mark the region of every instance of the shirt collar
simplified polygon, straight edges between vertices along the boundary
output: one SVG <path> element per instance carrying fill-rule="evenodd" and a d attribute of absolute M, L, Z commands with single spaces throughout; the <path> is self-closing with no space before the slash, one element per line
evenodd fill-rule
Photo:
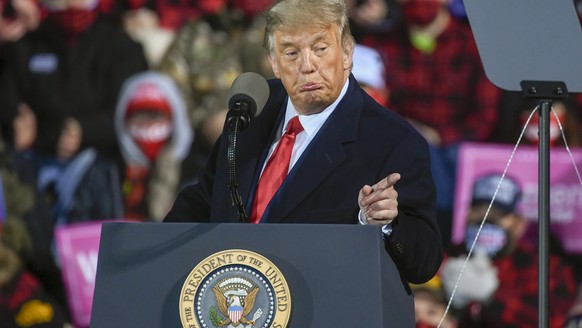
<path fill-rule="evenodd" d="M 311 139 L 318 131 L 326 120 L 336 108 L 340 101 L 342 100 L 346 93 L 349 85 L 349 79 L 347 79 L 337 99 L 329 106 L 319 113 L 308 115 L 300 115 L 295 108 L 290 99 L 288 99 L 286 109 L 282 132 L 282 133 L 287 130 L 289 121 L 294 117 L 298 115 L 299 116 L 299 120 L 305 131 Z"/>

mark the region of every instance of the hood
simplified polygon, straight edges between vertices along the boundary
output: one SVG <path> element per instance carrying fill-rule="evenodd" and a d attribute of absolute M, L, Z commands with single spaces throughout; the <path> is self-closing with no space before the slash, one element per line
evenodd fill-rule
<path fill-rule="evenodd" d="M 164 96 L 167 103 L 171 115 L 173 128 L 172 135 L 169 141 L 169 147 L 171 147 L 171 152 L 175 160 L 181 161 L 188 155 L 194 137 L 194 133 L 187 114 L 186 107 L 180 92 L 174 81 L 166 75 L 158 72 L 148 71 L 134 75 L 126 80 L 122 87 L 116 108 L 115 119 L 115 127 L 122 153 L 124 159 L 128 165 L 134 165 L 149 166 L 150 164 L 148 159 L 129 134 L 125 124 L 125 118 L 129 107 L 129 103 L 132 99 L 138 87 L 144 83 L 155 85 Z"/>

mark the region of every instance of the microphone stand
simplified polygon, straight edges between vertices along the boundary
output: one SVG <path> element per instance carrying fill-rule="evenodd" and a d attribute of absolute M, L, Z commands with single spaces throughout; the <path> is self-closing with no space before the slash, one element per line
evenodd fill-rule
<path fill-rule="evenodd" d="M 236 177 L 236 144 L 238 132 L 246 127 L 250 121 L 250 117 L 248 113 L 248 106 L 246 102 L 236 102 L 233 109 L 229 111 L 226 119 L 228 130 L 228 139 L 229 143 L 228 145 L 227 156 L 229 175 L 229 188 L 233 205 L 236 207 L 238 213 L 239 221 L 242 223 L 247 223 L 250 221 L 248 216 L 245 211 L 242 199 L 238 190 L 238 185 Z"/>

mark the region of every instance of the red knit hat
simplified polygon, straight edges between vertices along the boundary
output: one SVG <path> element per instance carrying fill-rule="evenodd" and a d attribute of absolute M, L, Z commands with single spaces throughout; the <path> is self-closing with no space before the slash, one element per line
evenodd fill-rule
<path fill-rule="evenodd" d="M 144 82 L 137 86 L 132 93 L 126 106 L 127 106 L 126 117 L 131 115 L 138 111 L 145 110 L 156 111 L 169 116 L 171 115 L 170 105 L 164 94 L 157 85 L 149 82 Z"/>

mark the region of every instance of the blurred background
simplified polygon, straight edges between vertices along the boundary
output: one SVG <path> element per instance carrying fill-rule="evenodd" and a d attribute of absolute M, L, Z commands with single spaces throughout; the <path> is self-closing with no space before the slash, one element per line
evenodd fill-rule
<path fill-rule="evenodd" d="M 263 45 L 264 13 L 274 2 L 267 0 L 0 0 L 0 327 L 89 327 L 101 222 L 114 221 L 161 222 L 180 188 L 197 180 L 197 174 L 222 131 L 227 110 L 225 98 L 233 80 L 243 72 L 256 72 L 268 79 L 274 77 Z M 437 277 L 425 284 L 411 286 L 415 293 L 417 328 L 438 326 L 475 232 L 498 185 L 500 189 L 476 248 L 476 255 L 469 261 L 463 283 L 441 327 L 536 327 L 537 318 L 537 114 L 526 128 L 524 138 L 505 181 L 499 179 L 526 121 L 537 104 L 518 93 L 502 90 L 490 83 L 484 73 L 462 0 L 346 0 L 356 43 L 353 74 L 364 89 L 381 104 L 407 118 L 429 142 L 433 177 L 437 186 L 438 220 L 447 256 Z M 553 103 L 550 126 L 552 165 L 550 303 L 551 327 L 576 328 L 582 324 L 582 185 L 574 167 L 582 161 L 582 97 L 572 93 L 567 100 Z M 572 151 L 575 164 L 564 146 L 563 134 Z M 582 16 L 582 1 L 574 0 L 576 11 Z"/>

